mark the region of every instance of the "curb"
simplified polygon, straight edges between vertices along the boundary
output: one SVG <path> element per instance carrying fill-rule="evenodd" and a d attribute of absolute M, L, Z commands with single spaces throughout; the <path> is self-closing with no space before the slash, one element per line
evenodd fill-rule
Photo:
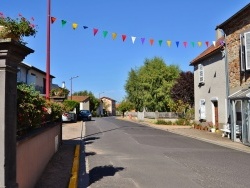
<path fill-rule="evenodd" d="M 78 184 L 78 179 L 79 165 L 80 149 L 80 145 L 76 145 L 74 157 L 72 169 L 71 173 L 72 175 L 70 179 L 70 181 L 68 187 L 69 188 L 77 188 Z"/>

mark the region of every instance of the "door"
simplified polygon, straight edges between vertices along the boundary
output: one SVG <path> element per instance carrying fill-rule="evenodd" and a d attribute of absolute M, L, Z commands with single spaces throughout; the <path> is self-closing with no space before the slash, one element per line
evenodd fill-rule
<path fill-rule="evenodd" d="M 214 112 L 215 118 L 214 116 L 215 120 L 215 124 L 216 128 L 220 128 L 217 126 L 219 126 L 219 122 L 218 111 L 218 101 L 214 101 L 213 104 L 214 102 Z"/>

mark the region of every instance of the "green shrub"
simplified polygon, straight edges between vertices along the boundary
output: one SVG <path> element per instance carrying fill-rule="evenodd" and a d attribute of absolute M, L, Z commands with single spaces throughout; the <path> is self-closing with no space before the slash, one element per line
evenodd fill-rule
<path fill-rule="evenodd" d="M 177 120 L 176 120 L 175 124 L 178 125 L 184 125 L 185 123 L 185 119 L 179 119 Z"/>
<path fill-rule="evenodd" d="M 165 124 L 168 123 L 164 120 L 159 120 L 161 119 L 157 120 L 155 124 L 167 125 Z"/>

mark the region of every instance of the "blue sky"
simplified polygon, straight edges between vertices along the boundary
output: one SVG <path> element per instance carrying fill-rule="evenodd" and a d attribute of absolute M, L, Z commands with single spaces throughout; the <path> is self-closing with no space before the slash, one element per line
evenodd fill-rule
<path fill-rule="evenodd" d="M 64 80 L 67 88 L 70 89 L 70 78 L 76 76 L 80 77 L 73 79 L 73 92 L 85 90 L 93 92 L 96 97 L 105 96 L 112 98 L 119 102 L 124 98 L 125 94 L 124 87 L 130 70 L 143 65 L 145 58 L 162 57 L 167 65 L 174 64 L 179 66 L 182 71 L 193 71 L 193 67 L 189 66 L 190 61 L 207 48 L 204 41 L 209 41 L 210 45 L 215 39 L 215 27 L 223 22 L 249 3 L 249 0 L 212 0 L 208 1 L 196 0 L 174 0 L 170 1 L 166 0 L 80 0 L 51 0 L 51 15 L 57 19 L 51 26 L 51 59 L 50 72 L 54 76 L 53 83 L 61 85 Z M 18 17 L 19 13 L 28 18 L 34 17 L 34 24 L 38 25 L 38 32 L 35 38 L 33 37 L 25 38 L 28 46 L 36 51 L 25 58 L 25 62 L 44 71 L 46 70 L 46 30 L 47 8 L 47 0 L 0 0 L 0 10 L 5 16 Z M 73 30 L 72 25 L 75 21 L 78 25 L 77 29 Z M 113 41 L 111 33 L 117 33 L 117 38 Z M 169 48 L 165 42 L 169 40 L 173 42 Z M 131 35 L 136 37 L 135 43 L 132 44 Z M 97 33 L 94 37 L 93 28 L 99 29 Z M 62 26 L 61 20 L 67 20 L 66 25 Z M 122 34 L 127 36 L 126 41 L 122 41 Z M 149 39 L 154 39 L 154 44 L 150 45 Z M 108 32 L 106 37 L 103 36 L 103 30 Z M 197 45 L 198 40 L 202 42 L 202 47 Z M 183 44 L 185 40 L 188 43 L 186 49 Z M 163 41 L 161 47 L 158 43 L 159 39 Z M 141 44 L 141 38 L 145 38 L 145 42 Z M 190 42 L 196 42 L 193 48 Z M 176 41 L 179 41 L 179 47 L 176 46 Z M 88 29 L 84 29 L 83 26 L 88 26 Z"/>

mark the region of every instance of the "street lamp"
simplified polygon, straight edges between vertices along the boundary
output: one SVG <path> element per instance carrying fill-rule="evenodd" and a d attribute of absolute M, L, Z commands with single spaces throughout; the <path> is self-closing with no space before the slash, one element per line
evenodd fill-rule
<path fill-rule="evenodd" d="M 72 81 L 74 78 L 78 78 L 80 76 L 75 76 L 70 78 L 71 82 L 71 101 L 72 99 Z"/>
<path fill-rule="evenodd" d="M 100 92 L 99 95 L 99 103 L 100 101 L 99 106 L 99 116 L 101 116 L 101 102 L 100 95 L 104 93 L 105 92 Z"/>

